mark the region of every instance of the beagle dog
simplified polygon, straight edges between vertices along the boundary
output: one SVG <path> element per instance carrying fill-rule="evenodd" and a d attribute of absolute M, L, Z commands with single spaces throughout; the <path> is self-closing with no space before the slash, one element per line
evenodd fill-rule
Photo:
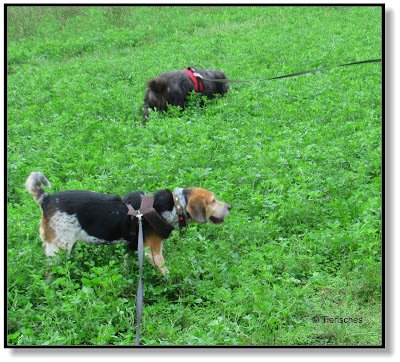
<path fill-rule="evenodd" d="M 40 235 L 47 258 L 53 256 L 60 249 L 66 250 L 69 256 L 75 242 L 80 241 L 93 245 L 106 244 L 125 244 L 132 249 L 137 250 L 137 235 L 132 230 L 132 220 L 128 212 L 128 204 L 138 211 L 145 192 L 138 191 L 130 192 L 122 198 L 118 195 L 112 195 L 81 190 L 72 190 L 62 191 L 51 194 L 42 189 L 41 184 L 50 187 L 50 183 L 41 172 L 32 172 L 26 182 L 27 190 L 41 207 L 43 212 L 40 229 Z M 199 188 L 175 188 L 173 192 L 168 189 L 158 191 L 153 194 L 155 211 L 169 224 L 174 228 L 178 228 L 180 216 L 186 222 L 191 222 L 219 224 L 223 223 L 231 208 L 229 204 L 216 200 L 212 192 Z M 168 269 L 164 266 L 164 259 L 162 255 L 163 237 L 150 224 L 143 220 L 143 233 L 144 247 L 150 247 L 150 251 L 146 255 L 151 264 L 164 274 L 169 273 Z"/>

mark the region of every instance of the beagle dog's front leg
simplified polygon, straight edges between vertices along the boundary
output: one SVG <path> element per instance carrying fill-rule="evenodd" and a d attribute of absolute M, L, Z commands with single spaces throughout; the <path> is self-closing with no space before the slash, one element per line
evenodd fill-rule
<path fill-rule="evenodd" d="M 165 267 L 163 266 L 164 264 L 164 259 L 162 255 L 162 248 L 163 242 L 162 238 L 155 234 L 150 234 L 146 239 L 144 243 L 144 247 L 150 246 L 150 251 L 146 250 L 145 254 L 151 264 L 156 268 L 160 270 L 163 275 L 168 274 L 169 270 Z"/>

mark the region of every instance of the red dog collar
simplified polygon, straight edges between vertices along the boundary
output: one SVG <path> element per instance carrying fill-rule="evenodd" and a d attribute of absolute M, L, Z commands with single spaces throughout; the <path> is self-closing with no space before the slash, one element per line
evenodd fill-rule
<path fill-rule="evenodd" d="M 202 92 L 204 88 L 203 83 L 194 75 L 192 70 L 187 69 L 183 69 L 183 70 L 190 78 L 193 82 L 195 86 L 195 91 L 198 92 L 199 92 L 199 88 L 201 93 Z"/>

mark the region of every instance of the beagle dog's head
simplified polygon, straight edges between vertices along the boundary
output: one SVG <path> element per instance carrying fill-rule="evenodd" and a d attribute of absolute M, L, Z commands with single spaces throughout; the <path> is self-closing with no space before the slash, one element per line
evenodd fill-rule
<path fill-rule="evenodd" d="M 229 204 L 216 200 L 216 199 L 213 193 L 207 190 L 199 188 L 186 188 L 186 198 L 187 200 L 186 211 L 195 222 L 204 223 L 209 222 L 215 224 L 220 224 L 224 222 L 224 218 L 229 214 L 231 207 Z"/>

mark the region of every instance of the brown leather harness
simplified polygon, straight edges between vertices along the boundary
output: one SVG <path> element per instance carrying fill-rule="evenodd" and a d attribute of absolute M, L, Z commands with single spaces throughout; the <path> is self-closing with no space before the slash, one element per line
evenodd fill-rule
<path fill-rule="evenodd" d="M 136 224 L 134 221 L 134 217 L 137 217 L 139 211 L 154 231 L 155 231 L 164 239 L 168 238 L 174 229 L 174 227 L 166 221 L 162 217 L 161 215 L 157 213 L 153 206 L 154 204 L 154 197 L 151 195 L 145 195 L 142 199 L 140 207 L 138 211 L 134 210 L 130 204 L 127 204 L 128 210 L 128 215 L 131 215 L 132 221 L 131 227 L 132 233 L 135 229 Z"/>

